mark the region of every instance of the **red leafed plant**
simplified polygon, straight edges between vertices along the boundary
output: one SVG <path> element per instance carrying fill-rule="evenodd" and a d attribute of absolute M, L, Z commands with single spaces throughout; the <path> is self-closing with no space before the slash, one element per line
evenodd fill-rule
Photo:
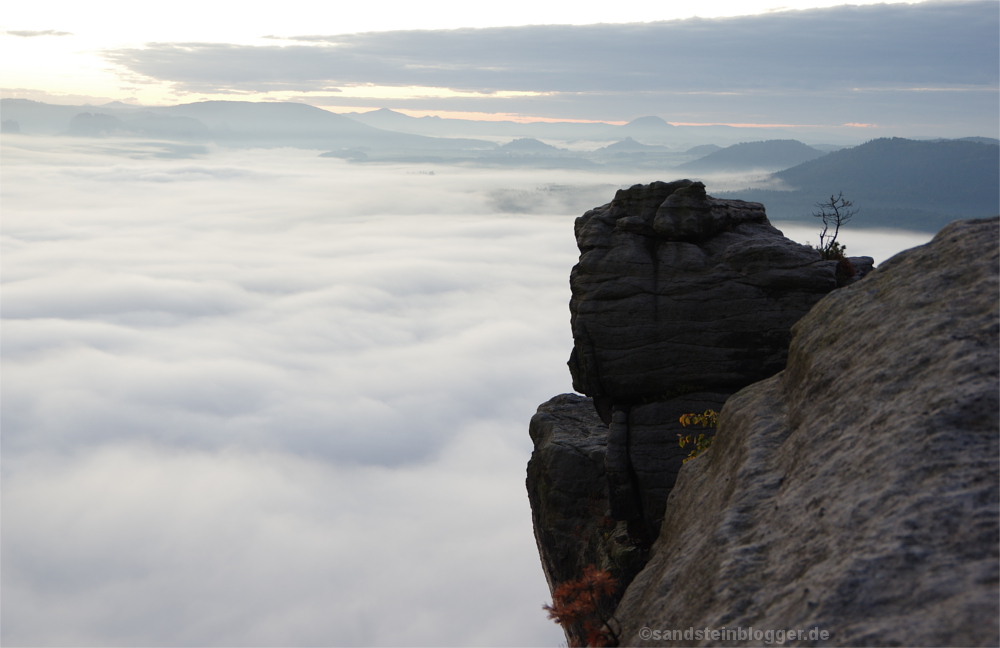
<path fill-rule="evenodd" d="M 543 605 L 549 617 L 562 626 L 570 639 L 585 639 L 585 645 L 573 642 L 570 645 L 602 646 L 618 646 L 618 635 L 611 627 L 612 617 L 604 612 L 617 586 L 617 582 L 608 571 L 598 569 L 592 565 L 585 568 L 581 578 L 561 583 L 555 590 L 552 605 Z"/>

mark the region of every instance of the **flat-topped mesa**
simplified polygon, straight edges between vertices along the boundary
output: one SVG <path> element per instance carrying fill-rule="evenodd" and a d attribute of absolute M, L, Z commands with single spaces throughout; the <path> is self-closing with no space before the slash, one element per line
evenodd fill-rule
<path fill-rule="evenodd" d="M 657 182 L 618 191 L 613 201 L 578 218 L 575 229 L 581 256 L 571 275 L 571 309 L 574 349 L 569 362 L 575 390 L 593 397 L 602 419 L 610 423 L 612 409 L 627 409 L 635 404 L 708 388 L 739 388 L 773 375 L 785 366 L 791 326 L 837 284 L 835 261 L 824 261 L 818 251 L 787 239 L 769 223 L 762 204 L 708 197 L 703 183 L 681 180 L 669 183 Z"/>

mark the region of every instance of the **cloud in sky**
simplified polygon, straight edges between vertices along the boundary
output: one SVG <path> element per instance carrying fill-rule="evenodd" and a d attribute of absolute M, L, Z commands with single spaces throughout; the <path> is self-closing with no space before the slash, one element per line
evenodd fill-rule
<path fill-rule="evenodd" d="M 1000 54 L 995 28 L 1000 12 L 995 2 L 895 5 L 847 6 L 741 17 L 627 24 L 553 25 L 436 31 L 404 31 L 290 38 L 284 46 L 259 46 L 218 43 L 156 43 L 104 52 L 106 58 L 131 74 L 170 83 L 185 92 L 326 92 L 334 88 L 370 84 L 374 86 L 421 86 L 479 93 L 506 91 L 548 93 L 541 98 L 437 97 L 423 99 L 409 107 L 422 108 L 432 104 L 453 109 L 535 106 L 570 117 L 629 118 L 658 103 L 662 113 L 674 107 L 685 112 L 713 105 L 716 112 L 776 113 L 766 122 L 833 123 L 886 121 L 895 110 L 914 120 L 940 119 L 943 106 L 996 113 L 995 96 L 1000 78 Z M 703 119 L 699 121 L 761 121 L 732 115 L 727 119 Z M 617 103 L 619 114 L 608 114 Z"/>
<path fill-rule="evenodd" d="M 44 36 L 69 36 L 74 35 L 70 32 L 51 30 L 42 30 L 38 31 L 30 30 L 6 30 L 4 33 L 15 36 L 25 38 Z"/>
<path fill-rule="evenodd" d="M 4 136 L 3 255 L 3 644 L 14 645 L 555 645 L 563 638 L 540 608 L 548 596 L 532 535 L 523 475 L 531 446 L 526 425 L 537 404 L 571 387 L 565 364 L 570 349 L 568 273 L 577 256 L 571 224 L 580 211 L 537 187 L 556 184 L 611 197 L 614 186 L 658 178 L 536 170 L 489 171 L 443 167 L 357 166 L 302 150 L 224 150 L 212 148 L 190 160 L 149 157 L 144 143 L 104 139 L 96 150 L 86 140 Z M 528 192 L 548 195 L 547 210 L 524 215 L 498 213 L 503 198 Z M 883 257 L 899 238 L 876 244 Z"/>

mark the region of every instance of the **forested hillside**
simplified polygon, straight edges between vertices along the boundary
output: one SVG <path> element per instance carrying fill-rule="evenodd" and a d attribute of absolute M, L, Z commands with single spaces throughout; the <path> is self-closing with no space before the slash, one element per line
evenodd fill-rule
<path fill-rule="evenodd" d="M 875 139 L 857 147 L 840 150 L 776 173 L 771 177 L 781 180 L 791 191 L 745 190 L 716 195 L 765 203 L 770 219 L 791 220 L 808 218 L 815 209 L 814 204 L 842 191 L 862 211 L 852 224 L 856 226 L 895 227 L 933 231 L 958 218 L 991 216 L 1000 212 L 1000 146 L 964 140 L 918 141 L 900 138 Z"/>

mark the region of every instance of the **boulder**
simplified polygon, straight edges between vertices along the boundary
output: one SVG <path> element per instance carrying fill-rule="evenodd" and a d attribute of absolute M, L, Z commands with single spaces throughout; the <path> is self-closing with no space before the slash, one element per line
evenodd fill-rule
<path fill-rule="evenodd" d="M 731 396 L 723 408 L 713 448 L 684 465 L 668 500 L 661 530 L 646 567 L 629 586 L 617 610 L 623 645 L 760 645 L 760 638 L 740 639 L 737 629 L 825 631 L 828 637 L 785 640 L 790 645 L 1000 646 L 997 624 L 1000 529 L 1000 401 L 999 218 L 952 223 L 926 245 L 898 254 L 861 281 L 829 294 L 793 327 L 787 369 Z M 729 629 L 722 638 L 666 641 L 662 630 Z"/>

